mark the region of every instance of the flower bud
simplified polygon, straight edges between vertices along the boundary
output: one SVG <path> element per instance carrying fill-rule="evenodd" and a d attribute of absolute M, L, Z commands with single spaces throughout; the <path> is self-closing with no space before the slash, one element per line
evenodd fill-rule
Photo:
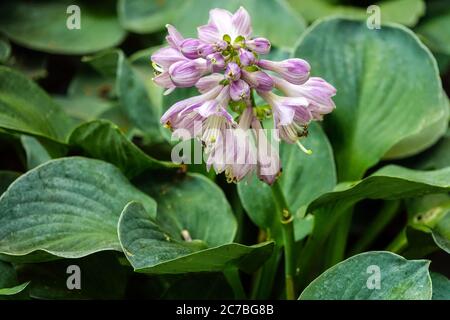
<path fill-rule="evenodd" d="M 234 62 L 229 62 L 225 71 L 225 75 L 227 78 L 228 79 L 232 81 L 238 80 L 240 78 L 241 72 L 240 67 Z"/>
<path fill-rule="evenodd" d="M 225 67 L 225 60 L 223 56 L 219 53 L 214 53 L 207 56 L 207 68 L 213 72 L 217 72 L 223 70 Z"/>
<path fill-rule="evenodd" d="M 201 57 L 205 58 L 209 55 L 215 53 L 213 52 L 217 52 L 216 51 L 215 47 L 211 44 L 203 44 L 205 43 L 198 45 L 198 53 Z"/>
<path fill-rule="evenodd" d="M 189 87 L 194 86 L 206 70 L 206 66 L 199 61 L 195 60 L 188 60 L 182 61 L 177 62 L 170 66 L 169 71 L 170 76 L 174 84 L 178 87 Z"/>
<path fill-rule="evenodd" d="M 250 95 L 250 88 L 248 84 L 244 81 L 242 80 L 238 80 L 233 82 L 232 82 L 230 86 L 230 96 L 232 100 L 236 101 L 243 100 L 247 99 Z"/>
<path fill-rule="evenodd" d="M 152 62 L 158 65 L 163 69 L 166 70 L 174 63 L 179 61 L 186 60 L 186 58 L 177 50 L 173 48 L 169 47 L 165 47 L 156 51 L 151 57 Z"/>
<path fill-rule="evenodd" d="M 201 45 L 201 41 L 197 39 L 189 38 L 184 40 L 183 40 L 180 45 L 180 49 L 182 53 L 186 58 L 191 59 L 196 59 L 200 57 L 199 50 L 199 46 Z"/>
<path fill-rule="evenodd" d="M 264 38 L 255 38 L 253 39 L 245 42 L 246 46 L 253 51 L 259 54 L 265 54 L 269 53 L 271 46 L 270 41 Z"/>
<path fill-rule="evenodd" d="M 268 91 L 272 90 L 273 86 L 273 81 L 271 77 L 266 73 L 262 71 L 258 71 L 250 72 L 243 69 L 241 71 L 241 77 L 252 87 L 258 90 L 259 91 Z"/>
<path fill-rule="evenodd" d="M 152 79 L 156 85 L 160 86 L 160 87 L 168 89 L 176 87 L 175 86 L 175 85 L 172 81 L 168 72 L 166 71 L 158 75 Z"/>
<path fill-rule="evenodd" d="M 299 85 L 304 84 L 308 80 L 310 72 L 310 65 L 304 60 L 296 58 L 295 58 L 277 62 L 262 59 L 258 61 L 258 66 L 265 69 L 278 73 L 283 78 L 291 83 Z"/>
<path fill-rule="evenodd" d="M 245 66 L 253 65 L 256 59 L 254 54 L 246 49 L 240 48 L 239 51 L 239 58 L 242 65 Z"/>
<path fill-rule="evenodd" d="M 214 45 L 217 51 L 221 51 L 225 50 L 228 46 L 228 43 L 226 41 L 222 40 L 218 41 L 214 44 Z"/>

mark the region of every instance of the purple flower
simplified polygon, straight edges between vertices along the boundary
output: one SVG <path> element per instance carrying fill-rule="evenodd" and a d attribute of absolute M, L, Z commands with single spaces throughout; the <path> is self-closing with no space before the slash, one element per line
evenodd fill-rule
<path fill-rule="evenodd" d="M 207 24 L 209 25 L 204 25 L 197 28 L 198 35 L 199 39 L 206 43 L 214 44 L 219 42 L 223 40 L 223 39 L 220 35 L 215 25 Z"/>
<path fill-rule="evenodd" d="M 251 72 L 247 71 L 243 68 L 241 71 L 241 77 L 253 88 L 254 88 L 259 91 L 268 91 L 272 90 L 273 86 L 273 81 L 271 77 L 266 73 L 262 71 L 255 71 Z"/>
<path fill-rule="evenodd" d="M 309 103 L 309 109 L 312 115 L 315 120 L 322 120 L 324 114 L 327 114 L 333 111 L 335 107 L 332 97 L 336 94 L 336 89 L 330 84 L 321 78 L 315 77 L 311 77 L 307 82 L 302 85 L 294 85 L 282 79 L 274 77 L 275 85 L 277 89 L 278 89 L 288 96 L 293 97 L 303 97 L 307 99 Z"/>
<path fill-rule="evenodd" d="M 223 74 L 218 73 L 214 73 L 207 76 L 205 76 L 199 79 L 199 80 L 196 84 L 196 86 L 200 93 L 205 93 L 220 85 L 221 80 L 222 81 L 226 79 L 225 78 Z"/>
<path fill-rule="evenodd" d="M 215 99 L 223 89 L 223 86 L 217 86 L 212 89 L 208 91 L 201 95 L 192 97 L 178 102 L 171 106 L 163 115 L 160 120 L 161 123 L 168 127 L 172 129 L 187 129 L 192 127 L 194 123 L 190 123 L 189 114 L 196 111 L 202 104 L 208 101 Z"/>
<path fill-rule="evenodd" d="M 279 131 L 279 137 L 289 143 L 296 143 L 300 137 L 305 136 L 305 128 L 313 118 L 308 106 L 309 103 L 307 99 L 302 97 L 282 97 L 270 92 L 261 92 L 260 95 L 272 107 L 275 126 Z"/>
<path fill-rule="evenodd" d="M 249 37 L 252 33 L 251 18 L 247 11 L 242 7 L 241 7 L 233 14 L 232 19 L 232 23 L 233 29 L 236 35 L 245 37 L 245 38 Z M 229 35 L 232 36 L 232 33 Z"/>
<path fill-rule="evenodd" d="M 226 110 L 230 98 L 229 94 L 229 90 L 228 86 L 225 86 L 214 100 L 207 101 L 198 109 L 198 113 L 205 118 L 203 132 L 201 139 L 205 146 L 205 152 L 209 152 L 214 146 L 223 130 L 229 128 L 234 121 L 231 115 Z"/>
<path fill-rule="evenodd" d="M 228 182 L 238 182 L 255 170 L 257 163 L 257 156 L 256 147 L 251 138 L 251 133 L 250 126 L 254 117 L 252 108 L 248 106 L 240 116 L 238 125 L 231 129 L 224 130 L 221 135 L 217 144 L 213 150 L 208 154 L 207 165 L 208 170 L 213 167 L 217 174 L 224 171 Z"/>
<path fill-rule="evenodd" d="M 213 43 L 223 40 L 224 35 L 228 35 L 234 41 L 239 35 L 245 38 L 250 37 L 252 32 L 251 23 L 251 19 L 247 11 L 241 6 L 233 15 L 229 11 L 222 9 L 212 9 L 209 14 L 210 18 L 208 24 L 198 28 L 198 35 L 200 39 L 206 42 Z"/>
<path fill-rule="evenodd" d="M 212 54 L 216 52 L 217 50 L 215 46 L 211 44 L 210 44 L 203 43 L 198 46 L 197 51 L 200 57 L 206 58 L 207 56 Z"/>
<path fill-rule="evenodd" d="M 183 55 L 187 58 L 192 59 L 196 59 L 200 57 L 199 48 L 202 44 L 201 40 L 190 38 L 183 40 L 180 44 L 180 50 Z"/>
<path fill-rule="evenodd" d="M 174 135 L 182 139 L 196 138 L 202 141 L 207 159 L 208 171 L 212 166 L 217 173 L 224 172 L 229 182 L 238 182 L 255 171 L 262 181 L 272 185 L 280 174 L 281 166 L 277 145 L 272 144 L 262 126 L 261 122 L 264 118 L 273 116 L 275 133 L 270 135 L 276 142 L 283 140 L 289 143 L 297 143 L 304 152 L 311 153 L 300 143 L 300 139 L 306 136 L 308 124 L 314 120 L 321 120 L 324 114 L 330 113 L 335 107 L 332 97 L 336 94 L 336 89 L 321 78 L 310 77 L 310 65 L 305 60 L 294 58 L 276 62 L 265 59 L 260 59 L 259 55 L 267 54 L 271 47 L 269 40 L 262 38 L 252 38 L 251 20 L 247 11 L 242 6 L 234 13 L 221 9 L 211 9 L 208 24 L 198 27 L 198 38 L 184 38 L 172 25 L 167 25 L 168 32 L 167 41 L 169 46 L 158 50 L 151 57 L 155 72 L 154 83 L 166 89 L 164 94 L 168 94 L 177 88 L 196 87 L 201 94 L 178 102 L 168 109 L 161 118 L 161 122 L 174 131 Z M 259 94 L 268 104 L 263 106 L 254 105 L 253 93 Z M 272 92 L 274 88 L 286 95 L 280 96 Z M 234 117 L 240 121 L 235 123 Z M 228 109 L 233 110 L 232 116 Z"/>
<path fill-rule="evenodd" d="M 270 51 L 271 47 L 271 44 L 267 39 L 263 38 L 256 38 L 245 42 L 246 47 L 259 54 L 266 54 Z"/>
<path fill-rule="evenodd" d="M 157 74 L 153 79 L 156 84 L 166 89 L 165 94 L 172 92 L 176 88 L 176 84 L 174 84 L 169 74 L 169 69 L 172 64 L 182 61 L 186 61 L 186 58 L 177 50 L 171 47 L 167 47 L 157 50 L 152 56 L 152 64 Z"/>
<path fill-rule="evenodd" d="M 240 48 L 239 51 L 239 55 L 240 63 L 244 66 L 249 66 L 254 64 L 256 60 L 256 58 L 254 54 L 246 49 Z"/>
<path fill-rule="evenodd" d="M 152 55 L 151 59 L 154 65 L 155 67 L 155 65 L 161 69 L 156 71 L 158 71 L 162 72 L 169 69 L 170 66 L 174 63 L 180 61 L 185 61 L 186 59 L 180 51 L 171 47 L 165 47 L 158 50 Z"/>
<path fill-rule="evenodd" d="M 257 150 L 257 172 L 259 179 L 265 182 L 270 185 L 272 185 L 280 174 L 281 170 L 281 163 L 278 150 L 274 148 L 272 144 L 268 139 L 263 128 L 262 127 L 260 122 L 258 119 L 254 118 L 252 122 L 252 127 L 255 131 Z"/>
<path fill-rule="evenodd" d="M 180 33 L 178 32 L 176 28 L 169 24 L 167 24 L 166 27 L 168 31 L 168 35 L 166 38 L 166 40 L 172 48 L 177 49 L 179 49 L 179 47 L 181 43 L 184 39 Z"/>
<path fill-rule="evenodd" d="M 262 59 L 258 61 L 258 66 L 264 69 L 272 71 L 277 73 L 283 77 L 286 80 L 294 84 L 300 85 L 304 83 L 308 80 L 310 72 L 310 65 L 304 60 L 295 58 L 277 62 Z"/>
<path fill-rule="evenodd" d="M 246 81 L 240 80 L 236 80 L 231 83 L 230 88 L 230 93 L 231 99 L 235 101 L 244 100 L 248 99 L 250 96 L 250 88 Z"/>
<path fill-rule="evenodd" d="M 153 78 L 154 83 L 163 88 L 164 88 L 168 89 L 164 92 L 164 95 L 166 95 L 172 92 L 176 87 L 176 86 L 173 82 L 168 72 L 163 72 Z"/>
<path fill-rule="evenodd" d="M 225 69 L 226 65 L 225 58 L 219 53 L 216 53 L 209 55 L 206 60 L 207 62 L 207 68 L 213 72 L 217 72 L 222 71 Z"/>
<path fill-rule="evenodd" d="M 178 87 L 190 87 L 194 86 L 197 82 L 207 71 L 207 63 L 203 60 L 200 59 L 196 60 L 189 60 L 179 61 L 173 64 L 169 68 L 169 73 L 173 83 Z"/>
<path fill-rule="evenodd" d="M 234 62 L 230 62 L 227 66 L 225 72 L 225 74 L 226 78 L 232 81 L 239 80 L 239 79 L 241 75 L 241 70 L 238 64 Z"/>

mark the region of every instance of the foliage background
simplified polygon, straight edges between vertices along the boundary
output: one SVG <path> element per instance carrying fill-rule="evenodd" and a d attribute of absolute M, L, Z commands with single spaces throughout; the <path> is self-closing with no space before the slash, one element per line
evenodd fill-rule
<path fill-rule="evenodd" d="M 90 299 L 153 298 L 175 299 L 260 298 L 283 298 L 283 274 L 279 225 L 269 188 L 254 180 L 237 186 L 225 183 L 224 178 L 205 171 L 203 164 L 181 168 L 170 164 L 171 134 L 159 124 L 159 117 L 173 102 L 195 93 L 184 89 L 163 98 L 161 90 L 153 85 L 149 55 L 164 43 L 166 22 L 175 25 L 186 37 L 195 35 L 196 26 L 206 23 L 209 8 L 220 7 L 235 11 L 241 4 L 252 14 L 254 33 L 269 38 L 273 45 L 272 59 L 281 59 L 294 55 L 309 60 L 313 71 L 337 87 L 336 112 L 324 121 L 323 126 L 311 126 L 311 136 L 304 142 L 316 153 L 309 158 L 290 146 L 282 146 L 283 172 L 281 183 L 294 216 L 300 272 L 298 282 L 299 294 L 316 276 L 346 258 L 361 252 L 383 250 L 401 254 L 408 262 L 385 252 L 367 253 L 343 266 L 331 269 L 303 292 L 302 298 L 418 299 L 431 297 L 430 269 L 433 283 L 433 298 L 449 298 L 449 226 L 450 150 L 448 124 L 448 95 L 450 88 L 450 3 L 445 0 L 380 0 L 383 28 L 379 31 L 366 29 L 367 7 L 372 1 L 330 0 L 220 0 L 6 1 L 0 3 L 0 193 L 0 298 Z M 355 289 L 344 292 L 350 282 L 368 278 L 363 267 L 372 260 L 387 268 L 405 270 L 406 277 L 393 273 L 386 283 L 396 290 L 367 296 Z M 67 265 L 78 264 L 83 272 L 83 290 L 66 290 Z M 81 30 L 66 29 L 67 7 L 76 3 L 81 9 Z M 187 245 L 179 236 L 185 228 L 197 242 Z M 431 265 L 413 260 L 425 258 L 432 261 Z"/>

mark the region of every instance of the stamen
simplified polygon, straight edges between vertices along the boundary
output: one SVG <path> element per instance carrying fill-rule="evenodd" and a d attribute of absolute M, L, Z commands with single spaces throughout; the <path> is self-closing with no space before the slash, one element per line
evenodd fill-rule
<path fill-rule="evenodd" d="M 215 115 L 212 115 L 206 120 L 205 125 L 205 130 L 202 137 L 202 141 L 204 142 L 206 149 L 205 151 L 208 153 L 215 143 L 216 143 L 221 131 L 224 122 L 224 118 L 220 116 Z"/>
<path fill-rule="evenodd" d="M 307 154 L 310 155 L 313 153 L 312 150 L 308 149 L 305 148 L 300 141 L 301 140 L 297 140 L 297 144 L 302 151 Z"/>
<path fill-rule="evenodd" d="M 155 70 L 156 71 L 160 73 L 164 72 L 164 70 L 161 66 L 156 63 L 152 61 L 152 66 Z"/>

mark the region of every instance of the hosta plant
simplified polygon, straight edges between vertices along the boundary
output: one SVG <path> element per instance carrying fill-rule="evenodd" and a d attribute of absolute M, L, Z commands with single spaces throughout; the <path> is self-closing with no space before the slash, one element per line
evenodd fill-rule
<path fill-rule="evenodd" d="M 448 74 L 445 35 L 435 31 L 448 20 L 449 6 L 429 4 L 423 1 L 383 1 L 378 4 L 386 15 L 377 29 L 365 22 L 365 9 L 350 5 L 352 1 L 271 1 L 267 0 L 219 1 L 117 1 L 117 6 L 107 4 L 99 10 L 96 4 L 80 2 L 81 30 L 66 28 L 68 1 L 5 1 L 0 4 L 0 228 L 0 299 L 333 299 L 449 299 L 448 258 L 450 239 L 450 180 Z"/>

